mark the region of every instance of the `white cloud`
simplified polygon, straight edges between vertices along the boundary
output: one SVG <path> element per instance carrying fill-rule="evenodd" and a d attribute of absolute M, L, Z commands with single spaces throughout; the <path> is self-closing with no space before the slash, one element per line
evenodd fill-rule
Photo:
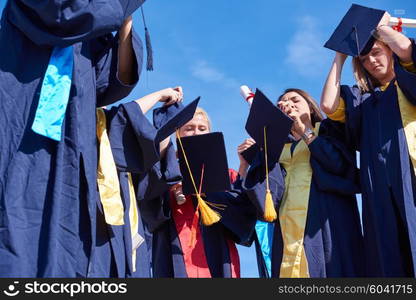
<path fill-rule="evenodd" d="M 298 27 L 287 47 L 288 56 L 286 58 L 285 62 L 290 65 L 301 75 L 305 77 L 314 77 L 321 74 L 326 71 L 322 66 L 325 66 L 329 58 L 328 53 L 323 46 L 324 42 L 322 34 L 318 28 L 318 20 L 310 16 L 304 16 L 298 20 Z"/>
<path fill-rule="evenodd" d="M 238 88 L 239 86 L 238 81 L 233 78 L 229 77 L 224 73 L 214 67 L 204 60 L 199 60 L 191 66 L 191 72 L 194 77 L 208 83 L 217 83 L 222 85 L 228 88 Z"/>

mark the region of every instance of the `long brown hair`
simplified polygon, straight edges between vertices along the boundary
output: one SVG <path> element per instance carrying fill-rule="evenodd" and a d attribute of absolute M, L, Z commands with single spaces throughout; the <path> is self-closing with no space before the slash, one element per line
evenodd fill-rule
<path fill-rule="evenodd" d="M 305 99 L 308 104 L 311 114 L 311 118 L 312 126 L 316 127 L 315 126 L 316 121 L 317 122 L 321 122 L 323 120 L 323 116 L 317 103 L 310 95 L 310 94 L 303 90 L 295 88 L 287 88 L 279 97 L 276 104 L 281 101 L 282 97 L 286 94 L 290 92 L 294 92 L 298 94 Z"/>

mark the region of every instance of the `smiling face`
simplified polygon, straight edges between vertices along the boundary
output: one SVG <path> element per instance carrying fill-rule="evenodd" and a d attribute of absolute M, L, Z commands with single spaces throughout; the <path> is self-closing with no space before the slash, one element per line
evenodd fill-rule
<path fill-rule="evenodd" d="M 197 110 L 192 119 L 187 123 L 179 129 L 179 136 L 182 137 L 198 135 L 205 134 L 210 132 L 210 122 L 209 122 L 207 114 L 202 110 Z"/>
<path fill-rule="evenodd" d="M 379 82 L 383 84 L 391 80 L 392 77 L 394 77 L 393 62 L 392 52 L 389 47 L 382 43 L 383 42 L 375 41 L 374 45 L 368 54 L 359 57 L 360 62 L 367 72 Z"/>

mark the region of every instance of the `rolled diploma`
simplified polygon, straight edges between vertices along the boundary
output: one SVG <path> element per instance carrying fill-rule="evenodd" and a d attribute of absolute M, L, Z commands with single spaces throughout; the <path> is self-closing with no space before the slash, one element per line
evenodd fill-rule
<path fill-rule="evenodd" d="M 402 27 L 415 28 L 416 28 L 416 19 L 401 18 L 402 22 Z M 389 22 L 389 26 L 396 26 L 400 23 L 399 22 L 398 18 L 394 17 L 391 17 Z"/>
<path fill-rule="evenodd" d="M 254 97 L 254 93 L 245 85 L 242 85 L 240 88 L 240 92 L 241 96 L 245 99 L 250 106 L 251 106 Z"/>

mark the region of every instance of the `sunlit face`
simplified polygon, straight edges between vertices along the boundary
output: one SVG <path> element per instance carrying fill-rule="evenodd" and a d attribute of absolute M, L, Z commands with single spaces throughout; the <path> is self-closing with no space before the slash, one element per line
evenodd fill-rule
<path fill-rule="evenodd" d="M 179 129 L 179 133 L 180 137 L 192 136 L 197 135 L 205 134 L 210 132 L 208 120 L 201 114 L 196 114 L 191 120 Z"/>
<path fill-rule="evenodd" d="M 370 52 L 366 55 L 359 57 L 361 63 L 367 72 L 376 79 L 380 82 L 384 82 L 386 78 L 392 77 L 394 71 L 392 67 L 393 63 L 392 52 L 387 46 L 380 42 L 376 41 Z"/>
<path fill-rule="evenodd" d="M 289 92 L 285 94 L 284 94 L 280 100 L 278 104 L 279 107 L 282 111 L 287 112 L 289 108 L 293 111 L 298 112 L 299 116 L 302 116 L 307 115 L 310 119 L 310 116 L 311 112 L 307 101 L 299 94 L 295 92 Z"/>

